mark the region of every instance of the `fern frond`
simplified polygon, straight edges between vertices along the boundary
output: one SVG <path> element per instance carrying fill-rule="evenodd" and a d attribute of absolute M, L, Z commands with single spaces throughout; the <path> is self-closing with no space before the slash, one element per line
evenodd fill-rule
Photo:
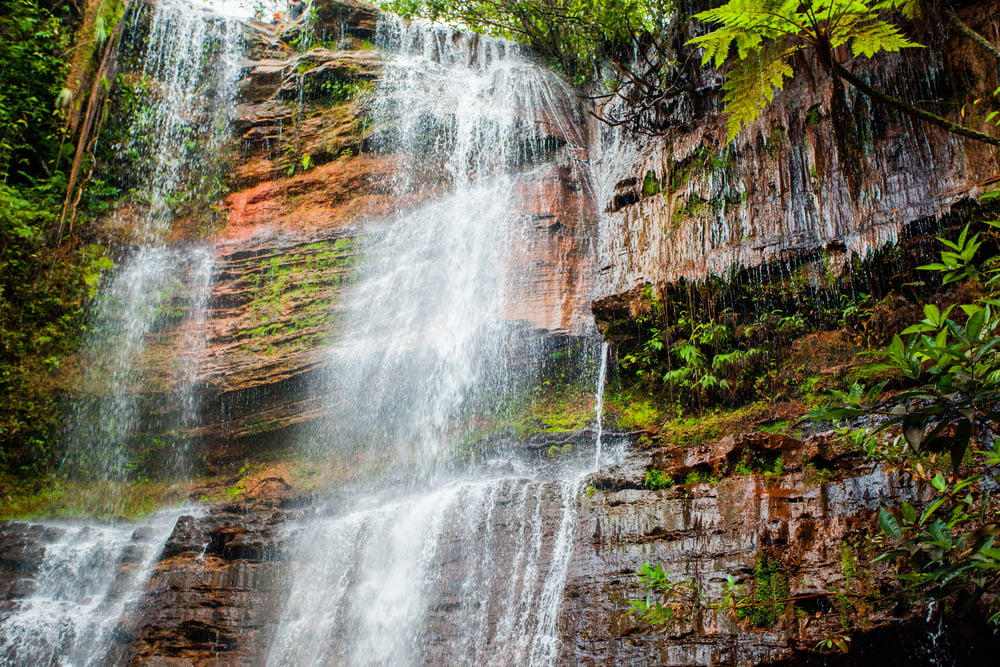
<path fill-rule="evenodd" d="M 837 36 L 837 40 L 831 39 L 831 45 L 836 46 L 849 41 L 852 53 L 855 57 L 859 55 L 870 57 L 881 51 L 894 52 L 903 48 L 920 47 L 921 45 L 908 39 L 900 32 L 898 28 L 884 21 L 878 20 L 864 24 L 855 25 L 850 33 Z"/>
<path fill-rule="evenodd" d="M 897 12 L 907 19 L 912 19 L 921 15 L 921 4 L 920 0 L 884 0 L 876 3 L 872 8 L 881 13 L 886 13 Z"/>
<path fill-rule="evenodd" d="M 756 120 L 773 98 L 776 91 L 783 89 L 785 79 L 793 77 L 794 71 L 789 61 L 791 55 L 803 47 L 793 46 L 775 55 L 761 53 L 736 62 L 728 74 L 723 85 L 724 97 L 724 111 L 730 115 L 727 120 L 728 140 L 732 141 L 742 128 Z"/>

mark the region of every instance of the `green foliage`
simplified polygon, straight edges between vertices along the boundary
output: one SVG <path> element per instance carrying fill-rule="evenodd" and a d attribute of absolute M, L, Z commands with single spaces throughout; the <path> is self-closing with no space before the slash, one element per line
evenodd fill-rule
<path fill-rule="evenodd" d="M 881 388 L 879 384 L 865 392 L 856 384 L 849 393 L 836 393 L 845 405 L 813 411 L 809 416 L 826 419 L 844 419 L 870 414 L 883 414 L 885 418 L 878 431 L 898 426 L 912 451 L 949 449 L 956 469 L 960 464 L 971 439 L 988 424 L 998 421 L 994 408 L 1000 397 L 1000 356 L 995 352 L 1000 340 L 1000 302 L 991 296 L 974 303 L 948 307 L 943 311 L 933 303 L 924 305 L 924 319 L 895 336 L 887 349 L 879 353 L 886 361 L 875 367 L 898 372 L 915 387 L 892 396 L 886 403 L 875 405 L 873 400 Z M 943 265 L 939 271 L 950 277 L 957 270 Z M 951 319 L 952 312 L 962 313 L 962 318 Z"/>
<path fill-rule="evenodd" d="M 900 0 L 731 0 L 724 5 L 694 15 L 697 19 L 720 26 L 710 33 L 693 38 L 689 43 L 701 47 L 703 63 L 721 67 L 728 62 L 730 66 L 723 85 L 725 109 L 729 114 L 728 127 L 730 139 L 760 115 L 786 80 L 794 75 L 793 56 L 806 49 L 818 51 L 821 61 L 828 62 L 834 49 L 846 45 L 854 56 L 870 57 L 880 52 L 920 46 L 903 35 L 899 28 L 884 19 L 883 14 L 899 7 Z"/>
<path fill-rule="evenodd" d="M 493 35 L 527 43 L 541 55 L 560 65 L 568 76 L 586 75 L 591 71 L 594 59 L 628 47 L 638 35 L 655 35 L 664 29 L 672 16 L 672 3 L 662 0 L 519 0 L 512 2 L 501 0 L 393 0 L 382 3 L 382 7 L 406 17 L 421 17 L 455 24 Z"/>
<path fill-rule="evenodd" d="M 756 558 L 752 574 L 752 590 L 739 607 L 739 618 L 750 622 L 755 627 L 769 627 L 775 624 L 783 614 L 789 593 L 786 577 L 782 572 L 780 563 L 774 556 L 762 555 Z"/>
<path fill-rule="evenodd" d="M 950 599 L 959 613 L 969 613 L 979 602 L 986 602 L 990 611 L 989 621 L 1000 625 L 1000 603 L 993 594 L 1000 586 L 1000 548 L 994 547 L 1000 528 L 997 499 L 992 495 L 999 477 L 996 473 L 949 477 L 940 472 L 932 474 L 921 469 L 914 472 L 917 479 L 933 489 L 932 500 L 920 509 L 906 502 L 895 513 L 884 509 L 879 512 L 878 520 L 882 533 L 898 543 L 895 548 L 885 552 L 875 559 L 894 561 L 899 569 L 899 578 L 920 592 L 924 598 L 933 600 Z M 1000 439 L 991 452 L 981 452 L 984 465 L 995 471 L 1000 461 Z"/>
<path fill-rule="evenodd" d="M 804 467 L 804 480 L 807 485 L 821 485 L 833 481 L 834 477 L 834 472 L 830 469 L 821 467 L 812 462 L 808 462 Z"/>
<path fill-rule="evenodd" d="M 827 632 L 824 632 L 821 640 L 816 643 L 816 648 L 821 650 L 830 651 L 836 650 L 842 653 L 848 653 L 851 639 L 849 636 Z"/>
<path fill-rule="evenodd" d="M 712 484 L 717 484 L 721 479 L 720 477 L 712 475 L 703 471 L 691 471 L 686 475 L 684 483 L 686 485 L 693 485 L 705 483 Z"/>
<path fill-rule="evenodd" d="M 664 388 L 681 403 L 703 409 L 717 403 L 736 404 L 748 392 L 754 379 L 770 361 L 770 355 L 762 348 L 755 345 L 755 331 L 753 327 L 737 327 L 712 319 L 695 319 L 683 311 L 669 330 L 654 326 L 649 327 L 649 336 L 640 350 L 622 356 L 620 362 L 622 368 L 648 380 L 651 386 Z M 660 382 L 654 381 L 658 374 Z"/>
<path fill-rule="evenodd" d="M 645 623 L 656 626 L 668 626 L 676 622 L 688 620 L 696 614 L 701 605 L 700 595 L 693 579 L 688 578 L 675 581 L 670 581 L 670 571 L 664 571 L 661 564 L 655 566 L 645 562 L 637 573 L 639 581 L 648 591 L 644 599 L 629 602 L 629 613 L 637 616 Z"/>
<path fill-rule="evenodd" d="M 769 555 L 759 555 L 756 560 L 749 582 L 741 583 L 731 573 L 721 590 L 722 598 L 712 599 L 704 595 L 692 578 L 671 581 L 670 573 L 659 565 L 643 564 L 637 574 L 639 581 L 647 591 L 645 599 L 629 601 L 628 611 L 650 626 L 667 628 L 679 622 L 691 621 L 703 611 L 728 611 L 736 620 L 749 621 L 754 627 L 772 627 L 781 617 L 788 602 L 788 586 L 779 561 Z"/>
<path fill-rule="evenodd" d="M 1000 320 L 994 275 L 982 286 L 988 292 L 975 303 L 949 306 L 943 310 L 935 304 L 923 305 L 924 318 L 898 335 L 881 355 L 885 360 L 882 364 L 900 373 L 911 387 L 878 402 L 881 384 L 866 391 L 858 385 L 837 394 L 843 405 L 814 411 L 811 416 L 833 419 L 851 419 L 880 414 L 881 422 L 866 439 L 868 453 L 904 470 L 932 497 L 921 508 L 904 502 L 898 511 L 880 510 L 877 521 L 883 533 L 899 545 L 875 559 L 896 562 L 899 579 L 928 600 L 949 599 L 958 611 L 968 611 L 984 600 L 991 606 L 991 622 L 1000 623 L 1000 610 L 994 598 L 985 595 L 1000 586 L 1000 550 L 994 547 L 995 537 L 1000 531 L 999 508 L 993 494 L 1000 477 L 995 472 L 1000 464 L 1000 441 L 994 442 L 992 451 L 968 452 L 971 443 L 981 442 L 995 432 L 999 420 L 994 408 L 1000 400 Z M 995 256 L 978 267 L 973 264 L 975 252 L 981 245 L 977 234 L 969 238 L 967 226 L 954 243 L 941 239 L 948 250 L 942 251 L 942 262 L 920 267 L 941 274 L 943 284 L 964 280 L 973 285 L 998 269 Z M 946 450 L 954 473 L 950 476 L 938 469 L 938 451 Z M 885 444 L 873 436 L 898 427 L 901 436 Z"/>
<path fill-rule="evenodd" d="M 666 475 L 663 471 L 654 468 L 650 468 L 646 472 L 644 480 L 644 487 L 649 490 L 656 491 L 668 488 L 674 484 L 674 480 Z"/>
<path fill-rule="evenodd" d="M 979 233 L 968 238 L 969 224 L 966 224 L 956 241 L 953 242 L 939 236 L 937 240 L 948 248 L 939 252 L 942 261 L 918 267 L 922 270 L 934 271 L 942 273 L 942 283 L 946 284 L 963 280 L 980 280 L 980 271 L 973 261 L 975 255 L 982 243 L 979 239 Z M 1000 226 L 1000 223 L 986 223 L 995 226 Z"/>
<path fill-rule="evenodd" d="M 62 91 L 67 65 L 65 54 L 71 43 L 75 18 L 71 3 L 47 2 L 43 0 L 9 0 L 0 14 L 0 174 L 4 183 L 22 183 L 38 177 L 52 175 L 64 137 L 61 120 L 54 112 Z"/>
<path fill-rule="evenodd" d="M 84 305 L 96 290 L 101 274 L 112 265 L 99 246 L 66 243 L 61 247 L 51 247 L 47 241 L 47 233 L 53 228 L 60 205 L 63 180 L 54 179 L 32 186 L 0 185 L 0 465 L 22 470 L 27 475 L 44 471 L 56 459 L 49 440 L 59 426 L 59 410 L 55 393 L 57 372 L 63 357 L 73 351 L 84 321 Z"/>

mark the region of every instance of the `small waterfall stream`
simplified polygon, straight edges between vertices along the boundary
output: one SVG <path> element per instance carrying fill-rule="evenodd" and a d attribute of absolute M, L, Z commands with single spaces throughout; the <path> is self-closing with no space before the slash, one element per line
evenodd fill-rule
<path fill-rule="evenodd" d="M 0 611 L 0 665 L 59 665 L 68 667 L 99 666 L 108 664 L 114 634 L 125 629 L 128 605 L 135 601 L 182 511 L 172 510 L 155 514 L 145 525 L 137 526 L 128 524 L 95 526 L 54 524 L 39 526 L 45 553 L 38 572 L 34 575 L 32 595 L 13 606 Z"/>
<path fill-rule="evenodd" d="M 73 407 L 64 436 L 72 453 L 67 469 L 112 482 L 127 482 L 137 469 L 184 476 L 190 463 L 184 445 L 184 432 L 198 424 L 197 376 L 199 359 L 205 345 L 205 313 L 210 292 L 214 257 L 211 246 L 201 241 L 172 242 L 174 221 L 187 214 L 219 172 L 211 165 L 220 158 L 226 142 L 239 71 L 239 31 L 236 23 L 183 0 L 162 0 L 148 8 L 148 18 L 134 12 L 131 19 L 136 26 L 148 25 L 138 71 L 131 73 L 143 92 L 124 142 L 114 149 L 136 155 L 137 187 L 132 197 L 138 201 L 115 214 L 128 226 L 128 245 L 118 249 L 120 260 L 99 293 L 83 355 L 86 359 L 82 398 Z M 142 404 L 142 393 L 156 395 L 170 411 L 150 423 L 150 409 Z M 160 333 L 180 330 L 177 349 L 161 349 L 170 340 Z M 113 493 L 108 494 L 108 512 L 118 511 Z"/>
<path fill-rule="evenodd" d="M 556 77 L 522 57 L 517 46 L 507 42 L 418 25 L 383 22 L 379 41 L 395 53 L 376 89 L 371 114 L 379 133 L 375 147 L 402 156 L 403 165 L 393 187 L 398 196 L 419 202 L 388 220 L 374 220 L 366 261 L 348 308 L 346 331 L 332 347 L 333 366 L 325 393 L 334 396 L 333 417 L 313 436 L 311 446 L 335 453 L 367 448 L 373 460 L 368 481 L 290 529 L 297 534 L 292 583 L 266 662 L 272 665 L 551 664 L 557 653 L 556 626 L 588 456 L 547 466 L 524 462 L 512 450 L 494 462 L 465 469 L 452 459 L 473 416 L 501 410 L 507 397 L 530 385 L 537 373 L 540 335 L 523 324 L 506 320 L 514 281 L 529 279 L 515 260 L 526 219 L 518 214 L 524 199 L 535 196 L 536 171 L 562 158 L 558 150 L 578 122 L 571 91 Z"/>
<path fill-rule="evenodd" d="M 190 473 L 183 433 L 199 423 L 196 375 L 205 343 L 206 312 L 211 288 L 214 252 L 204 241 L 174 242 L 174 223 L 219 173 L 206 165 L 220 156 L 226 140 L 239 70 L 239 27 L 204 7 L 179 0 L 161 0 L 132 14 L 133 30 L 146 29 L 139 71 L 131 72 L 145 90 L 125 142 L 114 150 L 136 154 L 137 188 L 130 203 L 116 213 L 127 230 L 114 270 L 101 287 L 83 350 L 82 398 L 72 407 L 64 435 L 71 453 L 63 466 L 67 473 L 102 483 L 103 515 L 118 516 L 124 511 L 120 485 L 153 471 L 176 479 Z M 116 633 L 127 632 L 129 606 L 140 594 L 182 510 L 169 510 L 154 515 L 144 526 L 126 523 L 34 525 L 28 532 L 43 532 L 39 569 L 26 580 L 28 594 L 0 612 L 0 665 L 111 665 Z M 150 394 L 168 411 L 161 415 L 142 403 L 141 394 Z M 177 347 L 164 350 L 165 332 L 176 333 Z M 158 376 L 164 385 L 150 387 Z"/>

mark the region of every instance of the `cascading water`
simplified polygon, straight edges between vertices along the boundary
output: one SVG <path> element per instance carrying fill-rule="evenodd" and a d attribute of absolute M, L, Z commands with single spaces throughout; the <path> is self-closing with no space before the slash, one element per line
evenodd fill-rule
<path fill-rule="evenodd" d="M 530 333 L 504 322 L 512 281 L 527 278 L 511 274 L 520 239 L 519 202 L 531 195 L 533 167 L 551 157 L 555 123 L 565 136 L 575 132 L 567 118 L 569 92 L 558 79 L 520 58 L 514 44 L 445 31 L 396 27 L 383 29 L 382 41 L 400 52 L 387 69 L 372 99 L 372 123 L 382 130 L 375 141 L 378 150 L 402 156 L 393 191 L 401 198 L 424 200 L 417 206 L 381 223 L 369 243 L 367 266 L 344 315 L 348 328 L 333 351 L 335 370 L 328 384 L 336 401 L 335 416 L 317 437 L 322 447 L 353 447 L 368 442 L 393 462 L 415 461 L 428 473 L 448 450 L 454 421 L 510 392 L 531 368 L 515 368 L 514 351 L 531 347 Z"/>
<path fill-rule="evenodd" d="M 205 338 L 205 311 L 211 287 L 213 251 L 201 242 L 170 243 L 175 219 L 191 214 L 197 200 L 212 188 L 219 171 L 207 167 L 221 158 L 239 72 L 238 25 L 196 5 L 178 0 L 165 0 L 132 13 L 133 28 L 146 38 L 136 71 L 129 73 L 141 94 L 126 139 L 115 150 L 136 156 L 135 202 L 116 213 L 128 227 L 128 246 L 121 249 L 121 260 L 99 294 L 89 338 L 84 347 L 83 397 L 74 406 L 65 435 L 71 453 L 68 468 L 107 481 L 124 482 L 135 467 L 156 469 L 159 473 L 184 474 L 187 464 L 183 433 L 197 423 L 196 373 Z M 140 402 L 140 393 L 152 394 L 161 407 L 152 409 Z M 114 493 L 109 493 L 107 511 L 116 511 Z"/>
<path fill-rule="evenodd" d="M 123 525 L 92 526 L 52 525 L 45 527 L 44 558 L 34 578 L 32 594 L 0 612 L 0 665 L 62 665 L 75 667 L 108 664 L 114 633 L 121 630 L 122 616 L 147 578 L 180 513 L 175 510 L 154 515 L 145 526 Z"/>
<path fill-rule="evenodd" d="M 337 454 L 367 450 L 369 478 L 353 491 L 339 494 L 340 506 L 319 508 L 316 517 L 295 525 L 298 547 L 292 549 L 293 581 L 266 661 L 272 665 L 550 664 L 557 652 L 556 625 L 583 478 L 590 466 L 582 458 L 549 466 L 549 479 L 508 450 L 499 463 L 464 469 L 453 460 L 476 415 L 502 410 L 505 400 L 534 379 L 541 337 L 524 325 L 507 321 L 512 284 L 532 278 L 516 260 L 525 221 L 518 213 L 525 199 L 536 195 L 537 172 L 560 158 L 559 148 L 582 122 L 574 113 L 573 95 L 557 78 L 526 60 L 512 43 L 422 26 L 382 23 L 381 41 L 395 52 L 375 92 L 371 113 L 374 126 L 382 129 L 375 147 L 403 157 L 394 188 L 401 200 L 418 203 L 389 220 L 374 221 L 367 262 L 349 303 L 344 334 L 332 348 L 333 364 L 325 392 L 334 397 L 331 418 L 313 436 L 311 446 Z"/>
<path fill-rule="evenodd" d="M 595 392 L 596 401 L 595 408 L 595 452 L 594 465 L 595 469 L 600 467 L 602 459 L 602 453 L 604 394 L 606 385 L 609 344 L 605 341 L 601 343 L 598 377 Z"/>
<path fill-rule="evenodd" d="M 91 509 L 114 516 L 123 510 L 114 482 L 125 482 L 135 466 L 174 476 L 187 472 L 182 432 L 196 425 L 198 418 L 196 384 L 199 356 L 205 345 L 205 318 L 213 266 L 213 248 L 202 242 L 171 243 L 174 223 L 207 190 L 218 173 L 199 164 L 220 157 L 238 76 L 238 26 L 200 6 L 174 0 L 163 0 L 132 14 L 133 30 L 148 30 L 138 71 L 129 73 L 145 92 L 124 144 L 115 149 L 138 155 L 135 201 L 117 214 L 128 231 L 118 265 L 100 291 L 83 353 L 85 373 L 79 388 L 84 395 L 73 407 L 66 433 L 69 472 L 102 481 L 103 507 Z M 37 571 L 28 576 L 28 593 L 0 610 L 0 665 L 101 665 L 114 663 L 115 636 L 127 630 L 128 605 L 137 599 L 181 511 L 175 510 L 154 515 L 146 525 L 57 525 L 42 529 L 47 537 Z M 154 406 L 139 403 L 141 392 L 154 396 Z"/>

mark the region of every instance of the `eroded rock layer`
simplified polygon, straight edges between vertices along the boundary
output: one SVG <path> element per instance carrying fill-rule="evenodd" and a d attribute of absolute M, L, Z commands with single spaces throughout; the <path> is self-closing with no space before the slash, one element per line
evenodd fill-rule
<path fill-rule="evenodd" d="M 908 223 L 941 214 L 998 178 L 1000 153 L 995 147 L 958 137 L 875 103 L 844 82 L 835 81 L 808 55 L 795 59 L 796 75 L 762 115 L 729 145 L 716 91 L 720 81 L 715 70 L 696 67 L 698 55 L 681 44 L 695 34 L 696 22 L 690 22 L 678 37 L 679 61 L 690 63 L 681 72 L 683 87 L 691 91 L 671 99 L 662 122 L 666 132 L 663 140 L 605 138 L 602 153 L 600 277 L 597 291 L 600 298 L 625 293 L 643 283 L 656 285 L 729 273 L 731 269 L 804 258 L 822 258 L 836 271 L 846 253 L 865 253 L 895 239 Z M 995 57 L 954 32 L 943 42 L 933 39 L 928 48 L 912 49 L 849 65 L 889 94 L 905 100 L 920 100 L 935 111 L 958 120 L 958 109 L 972 110 L 974 99 L 991 93 L 999 84 Z M 959 12 L 969 25 L 987 35 L 998 35 L 1000 6 L 994 0 L 966 7 Z M 680 6 L 685 16 L 700 10 L 704 3 L 687 1 Z"/>

